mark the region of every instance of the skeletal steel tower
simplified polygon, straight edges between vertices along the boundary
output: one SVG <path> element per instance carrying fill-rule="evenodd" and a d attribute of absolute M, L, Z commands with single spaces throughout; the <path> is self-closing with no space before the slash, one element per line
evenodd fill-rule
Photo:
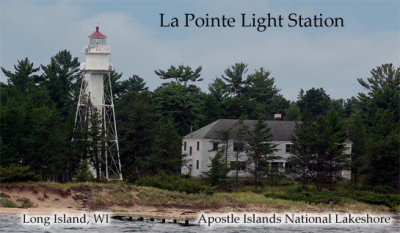
<path fill-rule="evenodd" d="M 76 140 L 86 140 L 92 144 L 86 150 L 95 151 L 95 160 L 100 171 L 100 177 L 104 177 L 108 180 L 115 179 L 122 180 L 121 165 L 120 158 L 114 106 L 111 84 L 110 73 L 112 70 L 110 49 L 106 44 L 106 36 L 99 31 L 98 25 L 96 31 L 89 36 L 89 45 L 84 49 L 85 59 L 85 63 L 81 63 L 82 80 L 76 114 L 75 121 L 75 132 L 87 132 L 92 127 L 96 127 L 93 124 L 94 113 L 98 119 L 96 124 L 99 129 L 99 135 L 91 135 Z M 94 166 L 93 161 L 91 170 L 97 178 Z M 101 172 L 105 169 L 105 174 Z"/>

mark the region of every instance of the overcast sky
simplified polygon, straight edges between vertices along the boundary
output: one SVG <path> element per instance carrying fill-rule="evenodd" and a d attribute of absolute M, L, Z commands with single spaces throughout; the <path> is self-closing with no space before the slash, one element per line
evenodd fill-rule
<path fill-rule="evenodd" d="M 299 90 L 323 87 L 332 98 L 350 98 L 362 90 L 356 79 L 369 77 L 370 70 L 384 63 L 400 64 L 400 1 L 198 1 L 122 1 L 10 1 L 0 0 L 0 65 L 11 71 L 18 60 L 28 57 L 37 66 L 49 63 L 51 56 L 64 49 L 70 50 L 73 56 L 84 62 L 83 47 L 88 43 L 87 36 L 94 32 L 98 22 L 101 32 L 107 35 L 107 42 L 112 48 L 112 63 L 117 72 L 122 72 L 125 80 L 133 74 L 141 76 L 152 90 L 163 82 L 154 74 L 154 69 L 166 69 L 171 65 L 203 66 L 202 76 L 205 80 L 198 84 L 206 92 L 207 86 L 229 66 L 237 62 L 249 63 L 249 74 L 260 67 L 270 70 L 282 95 L 287 99 L 296 100 Z M 192 13 L 203 18 L 207 13 L 215 18 L 224 15 L 240 20 L 241 13 L 265 17 L 268 12 L 273 16 L 283 15 L 285 24 L 289 23 L 287 17 L 291 13 L 311 17 L 321 14 L 327 17 L 343 17 L 345 28 L 287 28 L 269 28 L 264 32 L 259 32 L 254 28 L 241 28 L 239 21 L 235 28 L 209 28 L 183 27 L 184 13 Z M 165 13 L 165 21 L 174 16 L 180 19 L 180 28 L 160 28 L 160 13 Z M 1 72 L 0 81 L 5 82 L 6 78 Z"/>

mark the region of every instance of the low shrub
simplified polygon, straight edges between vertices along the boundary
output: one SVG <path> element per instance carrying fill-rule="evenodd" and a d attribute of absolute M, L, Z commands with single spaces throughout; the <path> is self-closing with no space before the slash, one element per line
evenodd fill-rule
<path fill-rule="evenodd" d="M 93 175 L 92 174 L 89 169 L 89 165 L 87 161 L 86 160 L 82 160 L 79 164 L 79 166 L 76 173 L 76 181 L 79 182 L 84 182 L 93 181 L 94 179 Z"/>
<path fill-rule="evenodd" d="M 303 201 L 310 204 L 317 204 L 324 203 L 328 204 L 330 203 L 337 204 L 342 201 L 342 198 L 335 195 L 331 192 L 316 192 L 305 191 L 301 192 L 295 192 L 282 194 L 274 193 L 268 193 L 265 195 L 266 197 L 283 199 L 288 200 L 299 201 Z"/>
<path fill-rule="evenodd" d="M 337 204 L 343 202 L 345 198 L 349 198 L 353 200 L 370 204 L 381 205 L 385 205 L 389 207 L 392 211 L 396 211 L 396 207 L 400 204 L 400 195 L 392 194 L 386 194 L 367 191 L 356 190 L 340 189 L 328 191 L 318 192 L 308 189 L 302 189 L 300 187 L 288 190 L 286 193 L 269 193 L 265 194 L 266 197 L 297 201 L 302 201 L 310 204 L 329 203 Z"/>
<path fill-rule="evenodd" d="M 8 167 L 1 167 L 0 165 L 0 183 L 5 182 L 12 182 L 31 181 L 40 181 L 41 179 L 40 175 L 35 174 L 34 172 L 30 171 L 30 166 L 20 166 L 12 165 Z"/>
<path fill-rule="evenodd" d="M 384 194 L 394 193 L 396 191 L 393 187 L 385 185 L 372 186 L 366 185 L 361 186 L 356 188 L 358 190 L 367 191 L 371 191 Z"/>
<path fill-rule="evenodd" d="M 189 178 L 185 178 L 178 175 L 168 175 L 162 172 L 154 176 L 149 176 L 137 179 L 136 184 L 142 186 L 150 186 L 168 190 L 190 193 L 200 193 L 213 194 L 213 190 L 207 186 L 202 184 L 197 180 Z"/>
<path fill-rule="evenodd" d="M 0 207 L 9 208 L 16 208 L 17 206 L 12 200 L 5 198 L 1 198 L 0 201 Z"/>
<path fill-rule="evenodd" d="M 396 211 L 396 207 L 400 204 L 400 195 L 392 194 L 385 194 L 372 192 L 364 191 L 354 191 L 351 196 L 354 200 L 371 204 L 381 205 L 385 205 L 389 207 L 392 211 Z"/>
<path fill-rule="evenodd" d="M 22 202 L 20 207 L 23 208 L 27 208 L 34 207 L 34 205 L 29 198 L 21 198 L 16 200 L 18 201 L 16 202 Z"/>

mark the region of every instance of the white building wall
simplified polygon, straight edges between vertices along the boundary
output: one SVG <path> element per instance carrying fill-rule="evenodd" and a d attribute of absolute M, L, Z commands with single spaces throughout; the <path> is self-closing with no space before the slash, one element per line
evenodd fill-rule
<path fill-rule="evenodd" d="M 100 105 L 104 104 L 103 98 L 104 98 L 104 83 L 103 79 L 104 73 L 90 73 L 90 75 L 88 85 L 88 91 L 90 94 L 90 98 L 91 102 L 97 109 L 101 109 Z"/>
<path fill-rule="evenodd" d="M 202 176 L 203 172 L 208 171 L 211 163 L 211 160 L 215 155 L 217 151 L 213 150 L 213 144 L 211 139 L 184 139 L 182 143 L 186 142 L 186 152 L 184 149 L 184 145 L 182 145 L 182 153 L 187 155 L 188 164 L 191 164 L 192 167 L 190 175 L 196 177 Z M 286 145 L 288 144 L 292 145 L 292 141 L 273 141 L 270 143 L 275 143 L 277 151 L 273 154 L 282 157 L 270 162 L 278 162 L 282 163 L 282 167 L 281 171 L 284 171 L 286 162 L 288 158 L 291 154 L 288 152 L 286 152 Z M 236 151 L 234 151 L 234 141 L 230 140 L 228 147 L 228 166 L 230 166 L 231 161 L 236 161 Z M 351 179 L 351 174 L 350 170 L 342 170 L 338 175 L 346 179 Z M 239 152 L 239 161 L 246 161 L 247 157 L 245 152 Z M 345 143 L 347 150 L 345 151 L 346 155 L 351 153 L 351 143 Z M 249 175 L 247 171 L 239 171 L 239 177 L 245 177 Z M 188 174 L 189 170 L 184 165 L 181 170 L 181 174 Z M 228 176 L 235 176 L 237 171 L 231 170 L 228 174 Z M 222 150 L 224 144 L 219 142 L 219 150 Z M 201 143 L 200 144 L 200 149 L 201 150 L 197 151 L 197 142 Z M 196 166 L 197 160 L 199 160 L 199 170 Z M 190 147 L 192 147 L 192 155 L 189 155 Z M 222 151 L 223 157 L 225 159 L 225 151 Z M 246 165 L 247 167 L 252 165 Z"/>
<path fill-rule="evenodd" d="M 109 61 L 109 53 L 86 53 L 86 57 L 85 68 L 87 70 L 101 70 L 108 71 L 110 62 Z"/>

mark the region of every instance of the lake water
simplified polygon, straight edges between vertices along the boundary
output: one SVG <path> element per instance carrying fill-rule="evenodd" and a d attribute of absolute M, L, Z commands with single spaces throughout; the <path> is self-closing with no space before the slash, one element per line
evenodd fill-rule
<path fill-rule="evenodd" d="M 205 226 L 189 226 L 187 227 L 176 224 L 166 223 L 131 221 L 124 221 L 112 220 L 110 224 L 106 225 L 92 225 L 89 227 L 63 227 L 58 225 L 47 228 L 40 226 L 30 226 L 22 225 L 21 215 L 0 215 L 0 232 L 27 232 L 31 233 L 40 232 L 108 232 L 211 232 L 232 233 L 247 232 L 251 233 L 260 232 L 314 232 L 318 233 L 325 232 L 355 232 L 364 233 L 387 232 L 399 232 L 400 226 L 400 221 L 396 221 L 390 225 L 386 226 L 349 226 L 345 227 L 319 226 L 309 226 L 305 227 L 301 226 L 267 226 L 247 227 L 241 226 L 219 227 L 210 228 Z"/>

